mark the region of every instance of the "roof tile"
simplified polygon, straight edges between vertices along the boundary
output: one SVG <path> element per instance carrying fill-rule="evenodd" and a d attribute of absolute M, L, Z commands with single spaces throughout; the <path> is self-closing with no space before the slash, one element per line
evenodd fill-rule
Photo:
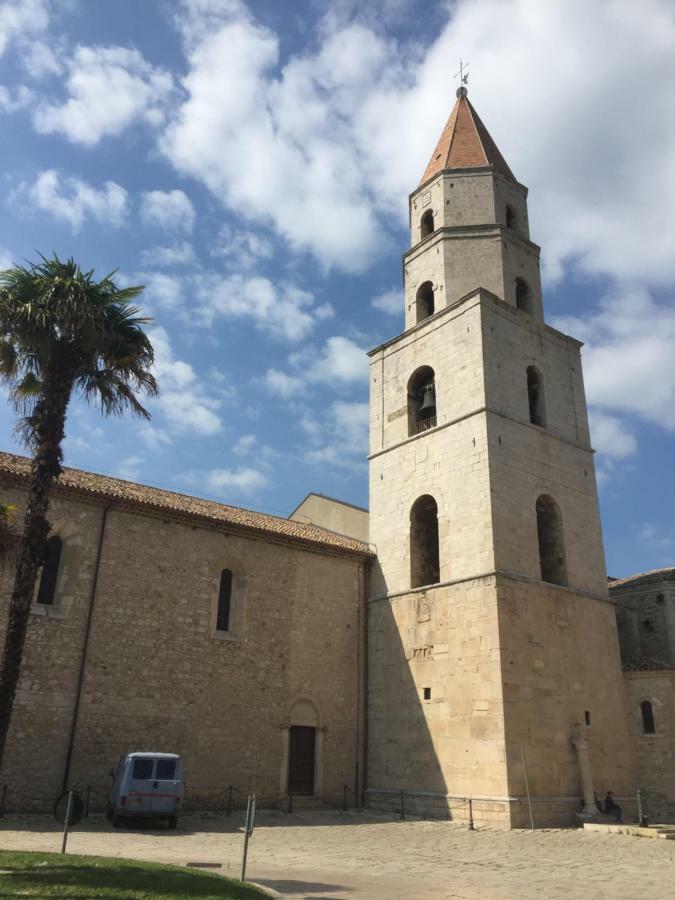
<path fill-rule="evenodd" d="M 492 138 L 465 94 L 460 94 L 441 135 L 420 183 L 424 183 L 433 176 L 446 169 L 482 167 L 491 167 L 515 182 L 515 178 Z"/>
<path fill-rule="evenodd" d="M 272 539 L 283 539 L 315 546 L 317 550 L 322 550 L 367 556 L 373 555 L 368 545 L 355 539 L 316 526 L 149 486 L 76 469 L 64 468 L 57 484 L 57 489 L 146 509 L 189 516 Z M 26 457 L 0 452 L 0 474 L 22 482 L 28 482 L 31 461 Z"/>

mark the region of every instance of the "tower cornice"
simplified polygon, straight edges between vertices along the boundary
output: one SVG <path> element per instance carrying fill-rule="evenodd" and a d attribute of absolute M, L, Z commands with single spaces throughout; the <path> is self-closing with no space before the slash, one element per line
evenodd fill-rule
<path fill-rule="evenodd" d="M 547 334 L 578 349 L 584 346 L 583 342 L 556 329 L 551 326 L 516 309 L 510 304 L 486 289 L 479 287 L 409 328 L 392 338 L 375 347 L 366 354 L 371 359 L 381 352 L 387 349 L 405 341 L 416 334 L 434 330 L 443 319 L 453 312 L 459 311 L 462 307 L 466 307 L 490 303 L 501 312 L 511 317 L 516 315 L 522 323 L 526 323 L 528 328 Z M 470 304 L 471 299 L 474 303 Z"/>
<path fill-rule="evenodd" d="M 526 198 L 530 189 L 513 177 L 509 177 L 505 175 L 491 166 L 483 166 L 481 167 L 475 167 L 453 168 L 447 167 L 435 172 L 419 184 L 409 195 L 409 201 L 411 200 L 440 177 L 456 177 L 483 175 L 490 176 L 495 176 L 503 178 L 524 192 Z"/>
<path fill-rule="evenodd" d="M 407 260 L 415 258 L 417 253 L 432 245 L 438 240 L 450 237 L 462 238 L 483 237 L 492 235 L 496 237 L 507 237 L 540 254 L 541 249 L 539 245 L 512 229 L 499 223 L 493 223 L 485 225 L 445 226 L 441 227 L 402 254 L 404 265 Z"/>

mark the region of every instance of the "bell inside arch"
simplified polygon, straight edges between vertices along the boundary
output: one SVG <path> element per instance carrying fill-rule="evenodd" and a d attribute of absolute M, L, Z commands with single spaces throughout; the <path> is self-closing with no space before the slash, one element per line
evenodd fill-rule
<path fill-rule="evenodd" d="M 420 413 L 426 416 L 433 415 L 436 409 L 435 388 L 434 384 L 432 383 L 425 386 L 423 390 L 422 402 L 420 408 Z"/>

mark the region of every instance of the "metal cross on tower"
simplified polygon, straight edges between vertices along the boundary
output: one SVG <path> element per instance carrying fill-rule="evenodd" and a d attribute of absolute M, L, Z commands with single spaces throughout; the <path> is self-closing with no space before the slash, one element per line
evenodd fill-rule
<path fill-rule="evenodd" d="M 464 64 L 460 56 L 460 67 L 457 73 L 456 72 L 454 78 L 460 76 L 460 85 L 466 85 L 468 81 L 469 73 L 464 71 L 464 70 L 469 68 L 469 63 Z"/>
<path fill-rule="evenodd" d="M 468 70 L 469 63 L 464 64 L 460 56 L 460 67 L 458 71 L 454 76 L 455 78 L 460 77 L 460 86 L 457 91 L 457 96 L 466 96 L 468 92 L 466 86 L 468 82 L 469 72 L 464 70 Z"/>

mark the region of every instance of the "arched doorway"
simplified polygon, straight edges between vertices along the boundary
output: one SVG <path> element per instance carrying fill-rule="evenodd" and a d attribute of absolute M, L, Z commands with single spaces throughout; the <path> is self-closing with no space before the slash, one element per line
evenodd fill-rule
<path fill-rule="evenodd" d="M 310 701 L 302 699 L 296 702 L 291 711 L 288 738 L 288 757 L 287 788 L 289 795 L 310 797 L 315 795 L 317 786 L 318 728 L 318 718 L 316 709 Z"/>

